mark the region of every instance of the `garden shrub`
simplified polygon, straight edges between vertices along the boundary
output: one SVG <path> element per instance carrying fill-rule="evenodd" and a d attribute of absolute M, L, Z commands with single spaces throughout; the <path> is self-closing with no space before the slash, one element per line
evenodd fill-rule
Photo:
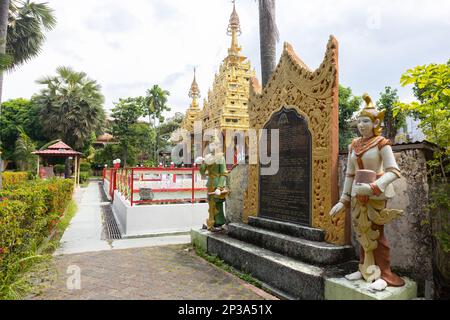
<path fill-rule="evenodd" d="M 57 175 L 62 175 L 64 173 L 65 169 L 65 165 L 63 164 L 57 164 L 53 166 L 54 173 Z"/>
<path fill-rule="evenodd" d="M 82 172 L 84 171 L 80 172 L 80 183 L 84 183 L 87 182 L 90 176 L 89 172 Z"/>
<path fill-rule="evenodd" d="M 2 173 L 1 172 L 3 186 L 4 188 L 8 188 L 26 181 L 30 178 L 28 172 L 11 172 L 7 171 Z"/>
<path fill-rule="evenodd" d="M 73 187 L 73 181 L 68 179 L 55 179 L 28 181 L 0 191 L 0 235 L 0 289 L 6 285 L 3 282 L 10 273 L 12 266 L 17 267 L 17 259 L 23 259 L 24 254 L 29 251 L 31 247 L 41 243 L 50 235 L 54 226 L 59 220 L 72 197 Z M 0 290 L 0 300 L 2 291 Z"/>
<path fill-rule="evenodd" d="M 88 163 L 81 163 L 80 166 L 80 171 L 83 172 L 90 172 L 91 168 L 91 165 Z"/>

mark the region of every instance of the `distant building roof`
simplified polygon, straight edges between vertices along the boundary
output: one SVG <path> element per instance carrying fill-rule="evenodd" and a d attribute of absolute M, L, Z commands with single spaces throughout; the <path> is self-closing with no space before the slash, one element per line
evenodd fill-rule
<path fill-rule="evenodd" d="M 101 135 L 97 138 L 97 142 L 108 142 L 114 140 L 114 136 L 108 133 L 105 133 Z"/>

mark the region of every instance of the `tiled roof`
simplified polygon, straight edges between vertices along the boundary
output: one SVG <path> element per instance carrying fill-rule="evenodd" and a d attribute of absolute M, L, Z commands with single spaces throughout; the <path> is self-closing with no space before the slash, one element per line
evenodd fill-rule
<path fill-rule="evenodd" d="M 68 145 L 61 141 L 58 141 L 58 142 L 48 147 L 47 149 L 61 149 L 72 150 L 72 148 L 68 146 Z"/>
<path fill-rule="evenodd" d="M 32 153 L 38 155 L 57 156 L 74 156 L 81 155 L 82 153 L 75 151 L 70 147 L 62 141 L 58 141 L 44 150 L 39 150 Z"/>
<path fill-rule="evenodd" d="M 82 153 L 73 150 L 61 149 L 48 149 L 44 150 L 38 151 L 33 152 L 33 154 L 40 155 L 46 155 L 65 156 L 70 156 L 81 155 Z"/>

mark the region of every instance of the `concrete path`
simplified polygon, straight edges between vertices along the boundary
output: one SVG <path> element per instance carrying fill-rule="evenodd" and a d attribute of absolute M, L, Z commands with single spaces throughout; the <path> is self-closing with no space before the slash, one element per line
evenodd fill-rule
<path fill-rule="evenodd" d="M 61 240 L 61 246 L 55 251 L 55 255 L 80 253 L 107 250 L 134 248 L 165 245 L 190 243 L 190 235 L 181 235 L 154 237 L 135 239 L 123 239 L 111 241 L 102 240 L 102 233 L 103 229 L 102 222 L 101 205 L 109 205 L 109 202 L 103 202 L 98 183 L 97 181 L 91 181 L 87 188 L 78 189 L 75 193 L 74 198 L 77 203 L 78 210 L 64 234 Z"/>

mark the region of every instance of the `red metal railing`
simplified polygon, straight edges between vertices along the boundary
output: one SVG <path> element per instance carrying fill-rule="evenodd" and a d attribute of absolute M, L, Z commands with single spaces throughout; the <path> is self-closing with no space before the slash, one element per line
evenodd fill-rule
<path fill-rule="evenodd" d="M 129 202 L 132 207 L 135 204 L 152 204 L 175 203 L 192 203 L 206 201 L 206 180 L 201 177 L 198 168 L 150 168 L 134 167 L 136 168 L 110 169 L 104 169 L 103 176 L 105 180 L 109 181 L 111 198 L 114 198 L 114 190 L 116 190 Z M 153 193 L 153 199 L 143 198 L 145 192 L 141 193 L 142 188 L 149 190 Z"/>

